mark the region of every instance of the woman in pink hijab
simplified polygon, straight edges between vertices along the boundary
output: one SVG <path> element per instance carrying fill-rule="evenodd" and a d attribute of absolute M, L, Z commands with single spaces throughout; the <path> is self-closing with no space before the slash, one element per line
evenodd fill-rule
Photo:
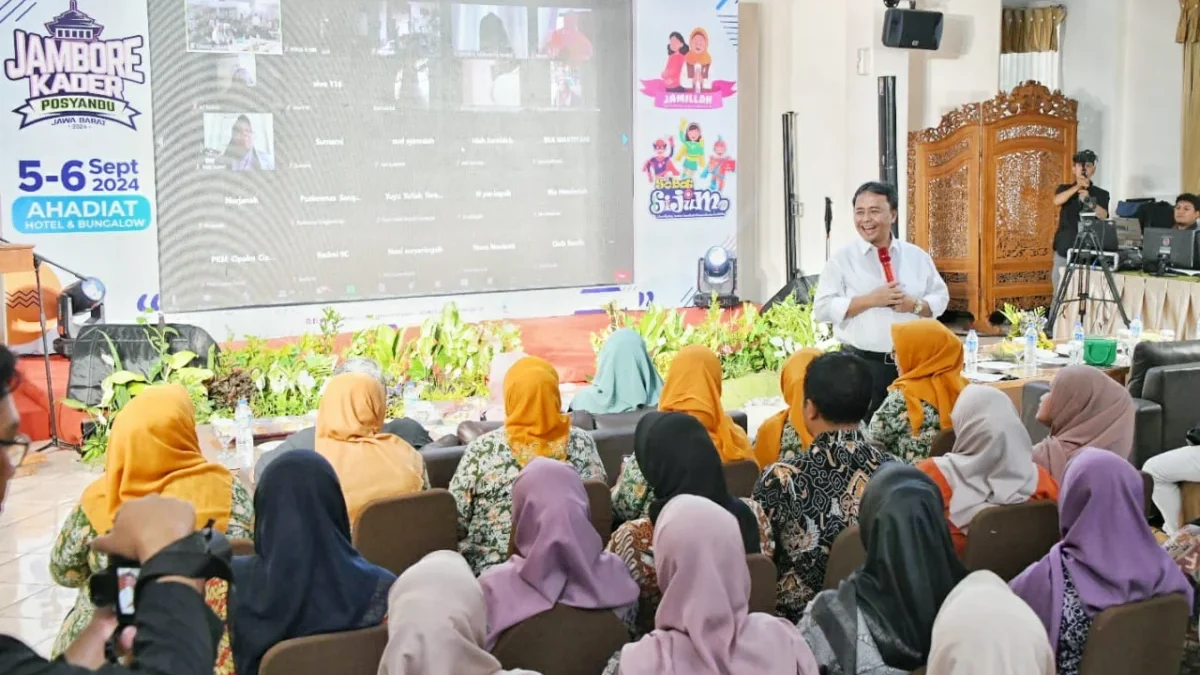
<path fill-rule="evenodd" d="M 1084 447 L 1103 448 L 1128 460 L 1132 452 L 1135 418 L 1135 406 L 1127 390 L 1102 371 L 1090 366 L 1079 365 L 1064 368 L 1055 375 L 1051 382 L 1049 392 L 1043 397 L 1036 416 L 1038 421 L 1050 428 L 1050 435 L 1034 446 L 1034 461 L 1051 473 L 1056 482 L 1061 483 L 1067 465 L 1077 451 Z"/>
<path fill-rule="evenodd" d="M 503 422 L 505 418 L 505 407 L 503 389 L 503 385 L 506 374 L 516 362 L 528 355 L 522 351 L 496 353 L 493 357 L 488 378 L 488 384 L 490 397 L 486 408 L 481 414 L 481 420 Z"/>
<path fill-rule="evenodd" d="M 518 475 L 513 487 L 513 554 L 509 561 L 486 570 L 479 579 L 486 599 L 488 626 L 486 646 L 490 651 L 504 631 L 559 604 L 582 609 L 611 609 L 629 626 L 633 627 L 640 590 L 620 557 L 605 551 L 603 542 L 591 521 L 588 498 L 581 478 L 571 464 L 537 456 Z"/>
<path fill-rule="evenodd" d="M 654 531 L 655 566 L 663 597 L 656 614 L 654 631 L 635 643 L 625 646 L 612 660 L 603 675 L 719 675 L 747 673 L 757 675 L 818 675 L 819 666 L 799 630 L 787 620 L 761 613 L 748 613 L 751 582 L 737 520 L 723 507 L 710 500 L 692 495 L 679 495 L 663 508 Z"/>

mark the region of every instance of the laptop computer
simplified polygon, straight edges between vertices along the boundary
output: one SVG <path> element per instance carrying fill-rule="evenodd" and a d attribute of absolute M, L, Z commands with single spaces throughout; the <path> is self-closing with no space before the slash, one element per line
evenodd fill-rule
<path fill-rule="evenodd" d="M 1142 248 L 1144 262 L 1148 264 L 1159 259 L 1160 255 L 1167 256 L 1172 267 L 1187 269 L 1198 269 L 1197 236 L 1200 230 L 1183 230 L 1173 229 L 1147 228 L 1144 233 Z"/>

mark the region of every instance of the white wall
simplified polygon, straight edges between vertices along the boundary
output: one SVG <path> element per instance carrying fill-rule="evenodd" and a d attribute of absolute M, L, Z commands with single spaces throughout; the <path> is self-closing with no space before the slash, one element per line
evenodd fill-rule
<path fill-rule="evenodd" d="M 761 40 L 756 44 L 742 39 L 741 50 L 756 50 L 760 68 L 759 96 L 740 100 L 742 119 L 758 120 L 762 149 L 755 167 L 757 218 L 752 230 L 739 232 L 743 298 L 765 300 L 784 283 L 783 187 L 780 113 L 790 110 L 798 112 L 797 186 L 804 209 L 799 223 L 801 268 L 805 273 L 820 273 L 825 258 L 824 197 L 834 200 L 834 222 L 830 240 L 834 249 L 855 238 L 849 199 L 859 184 L 878 177 L 877 140 L 877 76 L 897 76 L 901 219 L 906 211 L 907 131 L 936 123 L 941 115 L 963 104 L 993 96 L 998 85 L 1000 0 L 924 0 L 917 7 L 942 11 L 947 15 L 942 50 L 933 54 L 883 48 L 880 42 L 884 4 L 879 0 L 741 0 L 758 4 Z M 866 50 L 866 75 L 858 74 L 858 50 Z"/>

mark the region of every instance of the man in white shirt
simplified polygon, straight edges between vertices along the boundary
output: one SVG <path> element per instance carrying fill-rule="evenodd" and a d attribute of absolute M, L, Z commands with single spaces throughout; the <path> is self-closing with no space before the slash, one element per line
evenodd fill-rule
<path fill-rule="evenodd" d="M 918 247 L 892 237 L 892 228 L 898 217 L 898 197 L 894 186 L 869 181 L 857 190 L 853 199 L 855 225 L 861 239 L 839 249 L 827 263 L 820 277 L 814 304 L 815 320 L 833 323 L 835 337 L 843 344 L 843 350 L 865 359 L 873 375 L 874 394 L 868 420 L 882 402 L 887 390 L 898 375 L 893 356 L 892 324 L 939 316 L 945 311 L 949 301 L 948 289 L 927 253 Z M 883 261 L 888 258 L 893 281 L 889 282 Z"/>

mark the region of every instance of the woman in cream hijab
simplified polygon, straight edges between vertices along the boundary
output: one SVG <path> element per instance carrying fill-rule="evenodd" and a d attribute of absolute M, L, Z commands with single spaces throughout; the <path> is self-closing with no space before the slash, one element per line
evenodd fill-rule
<path fill-rule="evenodd" d="M 319 405 L 316 432 L 315 450 L 333 466 L 343 489 L 352 528 L 367 504 L 376 500 L 418 492 L 429 487 L 428 477 L 423 458 L 411 445 L 397 436 L 382 432 L 387 407 L 386 392 L 381 382 L 370 374 L 348 371 L 330 379 Z"/>
<path fill-rule="evenodd" d="M 379 675 L 538 675 L 527 670 L 502 670 L 499 661 L 484 649 L 487 628 L 484 595 L 467 562 L 456 552 L 438 551 L 429 554 L 402 574 L 392 587 L 389 596 L 388 642 L 379 669 Z"/>
<path fill-rule="evenodd" d="M 1026 603 L 1013 593 L 1001 578 L 989 571 L 976 571 L 960 582 L 944 601 L 933 626 L 931 650 L 926 675 L 1055 675 L 1055 657 L 1040 619 Z"/>

